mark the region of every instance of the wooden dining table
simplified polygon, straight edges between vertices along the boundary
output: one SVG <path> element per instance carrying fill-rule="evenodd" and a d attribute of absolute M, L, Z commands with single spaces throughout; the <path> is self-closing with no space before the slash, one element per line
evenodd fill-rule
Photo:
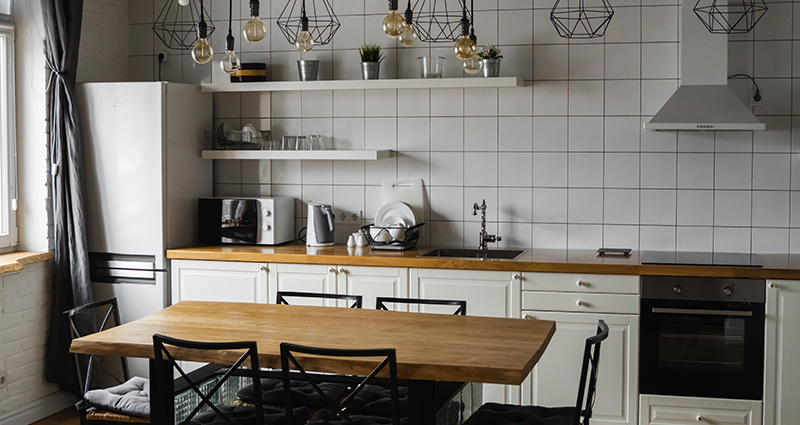
<path fill-rule="evenodd" d="M 176 338 L 197 341 L 257 341 L 260 368 L 280 368 L 280 343 L 285 342 L 318 347 L 359 349 L 366 348 L 396 348 L 398 378 L 409 381 L 410 411 L 416 402 L 419 406 L 414 423 L 422 425 L 435 423 L 429 399 L 437 381 L 487 383 L 520 385 L 541 357 L 555 331 L 555 322 L 538 320 L 427 314 L 361 309 L 238 303 L 183 301 L 141 319 L 74 340 L 69 351 L 74 353 L 131 357 L 154 358 L 152 334 L 161 334 Z M 372 359 L 344 359 L 317 359 L 304 365 L 310 370 L 347 375 L 367 374 L 376 366 Z M 241 353 L 219 352 L 211 356 L 192 351 L 177 351 L 173 354 L 177 360 L 233 364 Z M 153 417 L 151 422 L 158 423 L 161 418 Z"/>

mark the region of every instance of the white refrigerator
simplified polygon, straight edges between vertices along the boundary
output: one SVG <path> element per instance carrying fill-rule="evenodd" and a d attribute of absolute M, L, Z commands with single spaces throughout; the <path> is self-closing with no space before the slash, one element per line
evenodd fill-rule
<path fill-rule="evenodd" d="M 200 159 L 205 143 L 204 132 L 212 129 L 212 94 L 200 92 L 200 86 L 162 82 L 86 83 L 77 86 L 77 103 L 80 109 L 85 177 L 85 213 L 93 288 L 96 300 L 117 297 L 122 323 L 143 317 L 170 305 L 168 262 L 165 255 L 167 249 L 188 245 L 198 241 L 198 198 L 212 196 L 212 161 Z M 148 362 L 143 359 L 128 359 L 132 375 L 148 377 Z"/>

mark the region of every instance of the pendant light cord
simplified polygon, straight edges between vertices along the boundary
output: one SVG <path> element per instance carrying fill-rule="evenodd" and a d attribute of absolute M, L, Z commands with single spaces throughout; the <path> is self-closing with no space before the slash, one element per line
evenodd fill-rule
<path fill-rule="evenodd" d="M 232 36 L 232 1 L 234 0 L 230 0 L 229 5 L 229 27 L 228 36 Z"/>

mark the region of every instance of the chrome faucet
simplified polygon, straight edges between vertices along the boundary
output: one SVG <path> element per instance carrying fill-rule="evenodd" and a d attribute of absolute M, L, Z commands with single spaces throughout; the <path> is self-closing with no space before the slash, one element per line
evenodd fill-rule
<path fill-rule="evenodd" d="M 501 236 L 491 235 L 486 234 L 486 210 L 487 208 L 485 198 L 480 206 L 476 203 L 474 203 L 472 211 L 472 215 L 477 215 L 479 209 L 481 212 L 481 224 L 480 237 L 479 250 L 486 250 L 488 242 L 494 243 L 502 240 Z"/>

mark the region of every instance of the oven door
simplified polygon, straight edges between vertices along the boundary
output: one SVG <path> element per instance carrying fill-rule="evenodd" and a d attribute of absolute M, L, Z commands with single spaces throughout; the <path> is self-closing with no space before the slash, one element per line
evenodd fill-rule
<path fill-rule="evenodd" d="M 764 304 L 661 300 L 642 299 L 641 306 L 640 373 L 640 393 L 648 394 L 761 400 L 763 391 L 764 331 Z"/>

